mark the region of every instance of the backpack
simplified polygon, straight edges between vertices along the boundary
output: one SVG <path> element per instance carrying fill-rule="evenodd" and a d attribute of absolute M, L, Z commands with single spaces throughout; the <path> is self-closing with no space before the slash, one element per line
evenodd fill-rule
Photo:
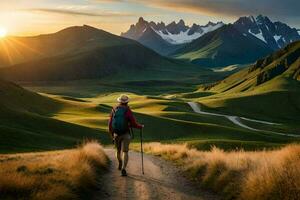
<path fill-rule="evenodd" d="M 114 111 L 113 117 L 112 120 L 112 126 L 114 133 L 118 134 L 116 135 L 121 135 L 127 133 L 129 131 L 128 120 L 125 116 L 125 115 L 128 110 L 128 108 L 123 106 L 118 106 Z"/>

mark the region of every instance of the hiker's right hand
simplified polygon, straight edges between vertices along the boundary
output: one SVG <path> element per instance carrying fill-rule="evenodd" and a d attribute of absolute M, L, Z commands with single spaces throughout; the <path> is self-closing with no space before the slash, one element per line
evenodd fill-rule
<path fill-rule="evenodd" d="M 145 125 L 141 125 L 142 129 L 146 126 Z"/>

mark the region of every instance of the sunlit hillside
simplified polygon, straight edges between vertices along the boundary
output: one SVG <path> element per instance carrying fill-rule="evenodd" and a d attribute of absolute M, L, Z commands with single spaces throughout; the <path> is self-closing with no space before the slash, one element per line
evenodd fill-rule
<path fill-rule="evenodd" d="M 11 199 L 43 199 L 47 200 L 62 199 L 72 199 L 91 198 L 91 192 L 101 186 L 98 178 L 100 174 L 106 171 L 108 163 L 108 159 L 99 143 L 91 142 L 72 150 L 56 151 L 51 152 L 35 153 L 20 154 L 0 155 L 0 177 L 0 199 L 6 200 Z"/>
<path fill-rule="evenodd" d="M 300 171 L 298 166 L 300 161 L 299 157 L 300 149 L 299 145 L 291 145 L 278 150 L 268 151 L 249 152 L 239 151 L 224 152 L 223 150 L 214 147 L 209 151 L 199 151 L 195 149 L 191 149 L 186 145 L 171 145 L 155 143 L 150 143 L 145 145 L 145 150 L 152 154 L 161 156 L 176 163 L 181 166 L 186 173 L 193 179 L 203 186 L 221 194 L 224 199 L 240 199 L 255 200 L 272 199 L 276 200 L 287 199 L 300 199 L 299 186 L 299 181 Z"/>
<path fill-rule="evenodd" d="M 86 127 L 57 120 L 51 117 L 57 112 L 58 112 L 66 106 L 63 102 L 58 101 L 24 89 L 17 85 L 9 82 L 0 81 L 0 128 L 1 132 L 0 137 L 0 153 L 43 150 L 58 149 L 69 147 L 73 147 L 84 139 L 100 139 L 104 142 L 107 142 L 106 135 L 104 131 L 100 135 L 101 131 Z"/>
<path fill-rule="evenodd" d="M 213 109 L 219 112 L 224 112 L 242 116 L 288 123 L 290 122 L 297 127 L 297 123 L 294 123 L 299 120 L 300 108 L 300 98 L 299 94 L 300 89 L 299 78 L 299 71 L 300 43 L 296 42 L 277 52 L 263 59 L 259 60 L 254 64 L 230 76 L 222 81 L 213 84 L 209 84 L 199 89 L 194 95 L 198 95 L 207 93 L 209 96 L 197 99 L 207 109 Z"/>

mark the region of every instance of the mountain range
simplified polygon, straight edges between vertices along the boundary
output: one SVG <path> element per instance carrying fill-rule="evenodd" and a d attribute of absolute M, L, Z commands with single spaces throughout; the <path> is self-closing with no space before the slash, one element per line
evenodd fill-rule
<path fill-rule="evenodd" d="M 180 20 L 177 24 L 174 20 L 172 23 L 166 25 L 164 22 L 156 23 L 152 21 L 151 22 L 145 21 L 141 16 L 137 23 L 130 26 L 130 29 L 126 32 L 121 34 L 121 36 L 135 40 L 163 55 L 167 55 L 171 53 L 171 52 L 187 43 L 189 43 L 207 33 L 222 27 L 225 24 L 222 22 L 215 23 L 211 22 L 204 26 L 199 25 L 194 23 L 192 26 L 187 26 L 183 20 Z"/>
<path fill-rule="evenodd" d="M 265 16 L 260 15 L 255 18 L 252 16 L 239 18 L 234 24 L 235 28 L 245 35 L 252 35 L 261 40 L 265 43 L 271 48 L 275 50 L 279 49 L 284 47 L 290 43 L 295 41 L 300 40 L 300 36 L 296 28 L 292 28 L 286 24 L 278 21 L 276 22 L 272 22 L 269 18 Z"/>
<path fill-rule="evenodd" d="M 234 64 L 241 64 L 250 63 L 271 53 L 272 49 L 268 45 L 262 41 L 254 38 L 254 36 L 249 35 L 245 35 L 236 29 L 234 25 L 230 24 L 222 27 L 214 31 L 210 32 L 179 49 L 174 52 L 171 56 L 180 59 L 186 60 L 204 67 L 219 67 L 226 66 Z"/>
<path fill-rule="evenodd" d="M 300 39 L 299 31 L 281 22 L 273 22 L 266 16 L 260 15 L 256 17 L 251 16 L 245 17 L 240 17 L 235 23 L 226 25 L 222 22 L 214 23 L 210 22 L 204 26 L 194 24 L 189 28 L 182 19 L 178 23 L 174 22 L 167 25 L 162 22 L 158 23 L 152 22 L 148 22 L 141 18 L 136 24 L 131 26 L 127 32 L 121 34 L 121 36 L 135 40 L 161 54 L 176 58 L 184 59 L 202 66 L 209 67 L 224 66 L 234 64 L 243 64 L 253 62 L 261 58 L 274 51 L 284 47 L 290 43 Z M 236 39 L 232 37 L 237 37 Z"/>
<path fill-rule="evenodd" d="M 193 79 L 202 73 L 203 67 L 220 67 L 235 64 L 253 63 L 258 60 L 293 41 L 299 40 L 299 35 L 296 29 L 280 22 L 271 22 L 267 17 L 259 16 L 255 18 L 250 16 L 241 18 L 233 24 L 215 23 L 210 22 L 204 26 L 194 24 L 190 27 L 182 20 L 168 24 L 148 22 L 141 18 L 137 24 L 131 26 L 130 30 L 122 35 L 130 38 L 121 37 L 87 25 L 70 27 L 51 34 L 28 37 L 9 37 L 0 40 L 0 78 L 16 81 L 46 81 L 113 78 L 121 74 L 122 76 L 132 80 L 142 76 L 148 80 L 161 80 L 167 78 L 179 78 L 181 74 L 186 74 L 188 78 Z M 163 51 L 160 56 L 158 49 Z M 168 57 L 163 56 L 168 51 Z"/>

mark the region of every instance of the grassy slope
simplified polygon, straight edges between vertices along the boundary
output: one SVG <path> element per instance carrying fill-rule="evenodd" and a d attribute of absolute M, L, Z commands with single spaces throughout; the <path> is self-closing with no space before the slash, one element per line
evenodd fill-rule
<path fill-rule="evenodd" d="M 300 63 L 299 54 L 300 43 L 295 43 L 285 49 L 272 55 L 261 61 L 267 63 L 262 67 L 255 67 L 258 66 L 262 66 L 259 61 L 257 65 L 250 68 L 247 68 L 206 89 L 207 90 L 199 89 L 199 94 L 207 92 L 215 95 L 199 98 L 198 100 L 205 105 L 206 109 L 213 109 L 217 111 L 266 120 L 284 122 L 296 127 L 300 118 L 298 117 L 300 113 L 300 83 L 293 77 L 298 68 Z M 291 62 L 289 65 L 285 65 L 285 71 L 281 72 L 278 68 L 282 66 L 282 63 L 286 63 Z M 262 74 L 266 74 L 265 77 L 270 77 L 262 82 L 258 77 Z M 279 74 L 274 74 L 274 72 L 279 72 Z"/>
<path fill-rule="evenodd" d="M 283 148 L 270 151 L 265 151 L 247 152 L 238 150 L 227 152 L 214 147 L 209 151 L 199 151 L 195 149 L 191 149 L 186 145 L 175 145 L 155 143 L 149 143 L 144 146 L 145 152 L 160 156 L 164 158 L 172 161 L 178 165 L 180 165 L 182 170 L 193 180 L 197 182 L 203 187 L 207 188 L 222 195 L 222 199 L 237 199 L 258 200 L 275 199 L 273 200 L 290 199 L 300 199 L 299 187 L 300 181 L 300 172 L 299 167 L 300 161 L 299 157 L 300 149 L 300 145 L 290 145 Z"/>
<path fill-rule="evenodd" d="M 102 139 L 103 142 L 108 142 L 107 138 L 101 131 L 77 125 L 64 122 L 51 118 L 52 115 L 62 109 L 65 105 L 61 102 L 30 92 L 12 83 L 0 81 L 0 86 L 0 110 L 0 153 L 26 151 L 64 148 L 73 146 L 83 139 L 87 138 Z"/>
<path fill-rule="evenodd" d="M 0 155 L 0 177 L 0 200 L 19 199 L 42 199 L 46 200 L 63 199 L 91 199 L 94 191 L 100 187 L 99 181 L 103 172 L 107 171 L 108 160 L 101 146 L 97 143 L 88 143 L 75 149 L 70 150 L 35 153 Z"/>
<path fill-rule="evenodd" d="M 130 40 L 123 38 L 117 36 L 99 29 L 88 26 L 76 26 L 67 28 L 55 33 L 43 35 L 28 37 L 9 37 L 5 38 L 0 41 L 0 67 L 9 65 L 13 65 L 49 57 L 72 54 L 82 52 L 96 48 L 103 48 L 124 45 L 133 44 L 134 42 Z"/>
<path fill-rule="evenodd" d="M 133 44 L 125 45 L 124 44 L 117 46 L 93 49 L 88 51 L 78 53 L 69 55 L 62 55 L 24 63 L 8 67 L 1 69 L 1 76 L 9 80 L 26 81 L 43 81 L 93 79 L 103 78 L 107 76 L 111 76 L 117 73 L 122 73 L 133 72 L 137 74 L 141 73 L 145 73 L 144 70 L 152 70 L 152 67 L 163 67 L 172 69 L 173 66 L 177 67 L 177 63 L 160 56 L 151 50 L 144 47 L 138 44 Z M 150 77 L 157 75 L 155 74 L 149 74 Z M 164 76 L 167 77 L 168 73 L 164 73 Z M 161 70 L 159 71 L 162 73 L 165 71 Z"/>

